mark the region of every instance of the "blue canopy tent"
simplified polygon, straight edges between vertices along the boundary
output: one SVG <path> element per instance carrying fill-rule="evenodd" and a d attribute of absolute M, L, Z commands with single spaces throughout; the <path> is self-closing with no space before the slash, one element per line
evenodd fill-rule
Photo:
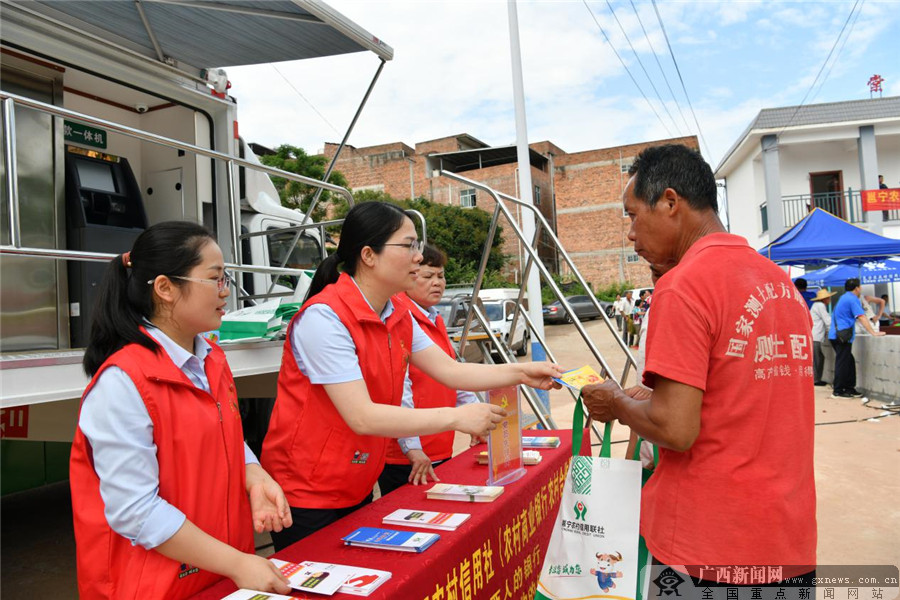
<path fill-rule="evenodd" d="M 834 264 L 818 270 L 805 273 L 791 279 L 795 280 L 800 277 L 804 278 L 810 287 L 836 287 L 843 286 L 847 279 L 859 277 L 861 284 L 890 283 L 900 281 L 900 257 L 881 261 L 866 262 L 860 265 L 840 264 Z"/>
<path fill-rule="evenodd" d="M 848 262 L 859 263 L 881 260 L 894 256 L 900 255 L 900 240 L 884 237 L 851 224 L 819 208 L 816 208 L 799 222 L 759 252 L 779 264 L 804 264 L 828 262 Z"/>

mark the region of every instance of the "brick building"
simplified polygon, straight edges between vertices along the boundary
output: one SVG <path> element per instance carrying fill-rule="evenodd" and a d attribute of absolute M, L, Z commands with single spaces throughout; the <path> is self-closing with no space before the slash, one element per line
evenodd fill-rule
<path fill-rule="evenodd" d="M 586 279 L 595 289 L 620 281 L 628 281 L 637 286 L 649 284 L 649 270 L 645 262 L 635 255 L 627 238 L 628 220 L 622 211 L 621 195 L 627 180 L 627 170 L 637 154 L 646 147 L 666 143 L 681 143 L 698 149 L 698 139 L 693 136 L 573 153 L 568 153 L 547 140 L 529 145 L 534 203 L 556 232 L 562 244 Z M 366 189 L 382 191 L 395 198 L 424 197 L 439 203 L 494 210 L 493 200 L 485 193 L 448 179 L 427 177 L 427 170 L 435 165 L 485 184 L 498 191 L 519 197 L 516 146 L 491 147 L 466 133 L 415 144 L 415 149 L 400 142 L 362 148 L 346 147 L 336 164 L 354 190 Z M 519 281 L 517 256 L 523 255 L 517 238 L 508 230 L 504 236 L 504 252 L 510 257 L 511 279 Z M 552 248 L 542 243 L 538 253 L 551 272 L 560 272 L 558 257 Z M 325 157 L 333 158 L 338 145 L 328 143 L 324 151 Z"/>

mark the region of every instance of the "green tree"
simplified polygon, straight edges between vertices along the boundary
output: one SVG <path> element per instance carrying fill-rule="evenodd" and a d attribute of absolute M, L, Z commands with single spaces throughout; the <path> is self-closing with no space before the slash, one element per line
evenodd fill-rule
<path fill-rule="evenodd" d="M 287 144 L 276 147 L 275 154 L 258 157 L 263 164 L 320 181 L 323 179 L 329 163 L 329 159 L 320 155 L 310 156 L 301 148 Z M 283 206 L 293 209 L 297 208 L 306 212 L 316 192 L 317 188 L 279 177 L 271 177 L 278 192 Z M 321 220 L 325 217 L 326 207 L 333 202 L 344 202 L 343 198 L 327 191 L 323 191 L 312 217 L 316 221 Z M 347 181 L 343 174 L 335 170 L 330 174 L 328 182 L 336 185 L 347 187 Z"/>
<path fill-rule="evenodd" d="M 448 284 L 473 282 L 479 266 L 483 250 L 486 244 L 491 215 L 480 209 L 463 209 L 459 207 L 438 204 L 424 198 L 397 200 L 382 191 L 362 190 L 353 193 L 356 203 L 371 201 L 389 202 L 405 209 L 417 210 L 425 217 L 428 241 L 442 249 L 448 255 L 448 263 L 445 269 Z M 484 287 L 491 287 L 504 283 L 500 273 L 506 259 L 502 252 L 502 228 L 498 227 L 497 233 L 491 243 L 491 250 L 486 271 Z M 342 217 L 347 213 L 345 208 L 337 217 Z M 414 219 L 418 230 L 419 226 L 418 220 Z"/>

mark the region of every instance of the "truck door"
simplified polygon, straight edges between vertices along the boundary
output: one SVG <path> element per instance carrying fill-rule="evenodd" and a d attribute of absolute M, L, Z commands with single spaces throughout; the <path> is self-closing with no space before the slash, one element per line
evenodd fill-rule
<path fill-rule="evenodd" d="M 4 352 L 23 350 L 56 349 L 69 347 L 65 262 L 37 258 L 3 256 L 0 261 L 0 347 Z M 21 239 L 24 246 L 46 248 L 64 247 L 65 231 L 64 204 L 64 185 L 61 124 L 48 115 L 19 107 L 15 112 L 16 154 Z M 62 104 L 63 84 L 61 70 L 20 60 L 4 54 L 0 67 L 0 84 L 3 90 L 51 104 Z M 6 189 L 3 184 L 0 188 L 0 238 L 3 244 L 11 244 Z M 4 182 L 7 175 L 0 160 L 0 181 Z"/>

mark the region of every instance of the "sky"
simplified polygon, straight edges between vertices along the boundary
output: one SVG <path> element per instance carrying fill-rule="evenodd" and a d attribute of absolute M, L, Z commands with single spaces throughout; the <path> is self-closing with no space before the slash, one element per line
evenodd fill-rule
<path fill-rule="evenodd" d="M 699 133 L 704 156 L 714 169 L 761 109 L 870 98 L 868 79 L 878 73 L 883 79 L 883 97 L 900 95 L 900 0 L 840 0 L 827 2 L 711 1 L 704 2 L 656 0 L 659 18 L 650 0 L 552 1 L 519 0 L 517 7 L 529 142 L 549 140 L 569 153 Z M 356 148 L 401 141 L 408 145 L 465 132 L 494 147 L 516 143 L 516 132 L 511 68 L 509 12 L 506 0 L 327 0 L 328 4 L 394 48 L 394 59 L 388 62 L 348 142 Z M 342 56 L 226 69 L 238 102 L 241 133 L 246 140 L 272 147 L 287 143 L 317 154 L 327 142 L 340 142 L 380 61 L 370 52 Z M 680 70 L 681 84 L 669 46 Z"/>

